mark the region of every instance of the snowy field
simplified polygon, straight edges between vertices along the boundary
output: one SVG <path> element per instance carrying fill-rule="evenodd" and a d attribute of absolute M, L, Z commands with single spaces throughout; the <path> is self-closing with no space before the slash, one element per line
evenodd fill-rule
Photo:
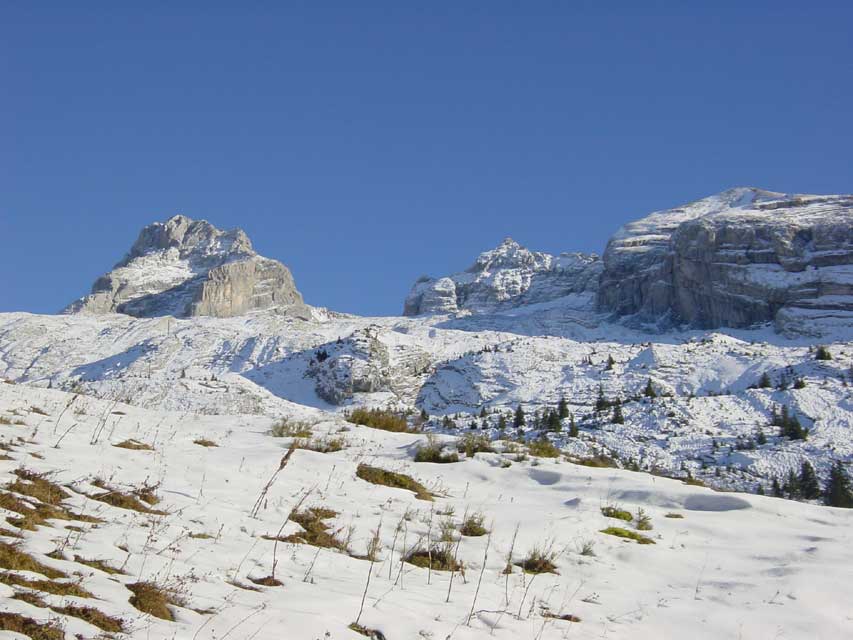
<path fill-rule="evenodd" d="M 277 415 L 306 422 L 314 439 L 339 439 L 340 451 L 321 453 L 297 448 L 281 466 L 293 438 L 270 435 L 275 419 L 265 415 L 211 415 L 150 409 L 58 391 L 17 384 L 0 384 L 1 435 L 8 449 L 0 468 L 8 484 L 25 470 L 41 474 L 68 494 L 59 504 L 72 515 L 97 522 L 48 518 L 28 531 L 4 524 L 2 544 L 15 544 L 37 562 L 36 571 L 3 569 L 4 611 L 63 628 L 69 637 L 97 637 L 101 630 L 62 609 L 92 607 L 121 622 L 124 632 L 139 638 L 339 639 L 364 637 L 348 627 L 355 622 L 390 639 L 563 638 L 841 638 L 853 636 L 853 610 L 850 605 L 853 512 L 759 496 L 718 492 L 647 474 L 579 466 L 560 460 L 506 453 L 479 453 L 451 464 L 414 463 L 412 453 L 424 435 L 390 433 L 349 424 L 335 414 L 312 408 L 279 405 Z M 360 463 L 405 474 L 419 481 L 434 498 L 418 499 L 412 491 L 371 483 L 356 475 Z M 139 583 L 151 583 L 168 595 L 171 622 L 139 611 L 130 602 Z M 461 566 L 452 572 L 416 566 L 400 559 L 416 551 L 449 549 Z M 56 595 L 14 584 L 14 579 L 47 580 L 53 584 L 75 584 L 91 596 Z M 313 509 L 325 518 L 306 523 L 326 547 L 294 541 L 309 532 L 288 515 Z M 519 565 L 536 550 L 553 565 L 553 573 L 525 573 Z M 132 495 L 135 491 L 147 513 L 105 503 L 103 494 Z M 481 513 L 484 535 L 460 536 L 462 520 Z M 601 532 L 611 526 L 646 537 L 655 544 L 643 544 Z M 31 507 L 37 504 L 24 487 L 3 490 Z M 628 510 L 629 522 L 603 515 L 602 506 Z M 41 605 L 10 597 L 17 593 L 39 594 Z M 649 517 L 651 529 L 637 530 L 639 508 Z M 146 448 L 130 449 L 114 446 L 127 441 Z M 6 509 L 7 521 L 21 515 Z"/>

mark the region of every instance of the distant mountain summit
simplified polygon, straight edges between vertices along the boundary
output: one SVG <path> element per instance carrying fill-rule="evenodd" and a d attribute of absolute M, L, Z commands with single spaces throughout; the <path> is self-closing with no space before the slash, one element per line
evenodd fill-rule
<path fill-rule="evenodd" d="M 421 314 L 454 313 L 464 310 L 483 312 L 548 301 L 574 293 L 594 293 L 601 269 L 600 258 L 594 254 L 566 253 L 555 256 L 545 253 L 531 251 L 507 237 L 497 248 L 482 253 L 466 271 L 439 278 L 423 277 L 416 282 L 404 304 L 404 315 L 412 316 Z"/>
<path fill-rule="evenodd" d="M 499 247 L 481 254 L 468 270 L 441 278 L 423 277 L 416 282 L 405 302 L 404 315 L 451 314 L 463 311 L 485 313 L 554 300 L 570 294 L 588 294 L 589 308 L 624 323 L 660 330 L 680 325 L 702 328 L 745 327 L 773 322 L 780 332 L 816 334 L 833 327 L 853 327 L 853 196 L 784 194 L 751 187 L 739 187 L 681 206 L 657 212 L 623 226 L 610 238 L 602 259 L 592 254 L 561 254 L 557 256 L 531 251 L 508 238 Z M 570 305 L 574 313 L 585 300 L 572 298 Z"/>
<path fill-rule="evenodd" d="M 64 313 L 121 313 L 138 317 L 171 315 L 176 317 L 199 316 L 229 317 L 254 310 L 277 309 L 287 314 L 305 315 L 307 309 L 288 269 L 280 262 L 260 256 L 255 252 L 247 235 L 240 229 L 222 231 L 206 221 L 177 215 L 164 222 L 156 222 L 144 228 L 126 256 L 109 272 L 96 280 L 90 294 L 74 302 L 65 309 Z"/>

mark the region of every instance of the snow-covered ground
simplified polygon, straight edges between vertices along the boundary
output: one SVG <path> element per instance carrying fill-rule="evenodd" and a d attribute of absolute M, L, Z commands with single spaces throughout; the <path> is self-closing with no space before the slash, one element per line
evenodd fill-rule
<path fill-rule="evenodd" d="M 100 522 L 50 520 L 14 539 L 15 528 L 5 523 L 2 543 L 16 543 L 42 565 L 68 575 L 53 582 L 79 584 L 92 598 L 40 594 L 49 607 L 87 606 L 123 620 L 130 636 L 149 639 L 354 639 L 362 637 L 347 627 L 355 621 L 390 640 L 505 638 L 823 638 L 853 637 L 853 610 L 850 605 L 853 512 L 759 496 L 719 492 L 643 473 L 578 466 L 560 459 L 521 457 L 516 453 L 480 453 L 454 464 L 414 463 L 411 454 L 424 435 L 390 433 L 351 425 L 336 415 L 251 389 L 265 411 L 250 415 L 154 409 L 24 384 L 0 384 L 0 436 L 8 449 L 0 467 L 3 482 L 12 482 L 16 468 L 43 473 L 69 493 L 63 505 Z M 55 344 L 67 341 L 81 360 L 88 348 L 91 361 L 108 359 L 108 340 L 85 337 L 109 332 L 115 353 L 103 371 L 142 372 L 185 357 L 180 350 L 166 351 L 169 340 L 189 340 L 188 325 L 177 324 L 150 349 L 123 355 L 143 335 L 151 337 L 155 322 L 114 318 L 91 320 L 20 317 L 4 322 L 6 377 L 28 375 L 10 360 L 8 334 L 13 323 L 43 323 L 49 332 L 64 323 L 65 335 L 53 334 Z M 656 347 L 597 345 L 593 361 L 613 349 L 619 373 L 659 360 L 667 364 L 693 350 L 670 386 L 706 384 L 695 360 L 710 347 L 697 343 Z M 728 388 L 742 379 L 737 351 L 761 350 L 761 363 L 798 362 L 805 350 L 716 338 L 717 349 L 730 354 L 717 370 Z M 69 637 L 96 637 L 100 631 L 81 619 L 9 597 L 27 589 L 2 583 L 3 611 L 62 626 Z M 326 508 L 336 513 L 323 521 L 347 551 L 266 539 L 303 532 L 287 515 L 296 508 Z M 291 438 L 274 438 L 268 431 L 282 415 L 312 423 L 313 436 L 342 438 L 346 447 L 332 454 L 296 449 L 282 468 Z M 132 606 L 127 586 L 143 581 L 176 590 L 184 605 L 170 607 L 174 622 L 146 615 Z M 431 571 L 401 561 L 401 555 L 439 540 L 444 533 L 464 572 Z M 436 495 L 434 501 L 418 500 L 411 491 L 372 484 L 355 475 L 360 463 L 411 475 Z M 646 512 L 654 528 L 644 532 L 655 544 L 641 544 L 600 532 L 615 525 L 636 532 L 635 524 L 603 516 L 601 506 Z M 158 515 L 120 508 L 92 499 L 104 490 L 130 492 L 143 486 L 155 487 Z M 501 367 L 497 359 L 525 352 L 542 365 L 542 381 L 553 375 L 549 354 L 562 353 L 560 340 L 548 339 L 522 350 L 525 340 L 480 368 Z M 797 400 L 803 411 L 830 411 L 842 393 L 816 379 Z M 557 573 L 525 574 L 516 564 L 537 547 L 552 554 Z M 235 320 L 219 324 L 217 331 L 236 341 L 225 369 L 242 353 L 249 362 L 258 351 L 238 348 L 244 326 Z M 490 535 L 461 537 L 457 529 L 466 513 L 481 512 Z M 201 350 L 222 344 L 209 323 L 199 322 L 191 340 Z M 721 396 L 693 401 L 727 427 Z M 216 402 L 202 403 L 201 379 L 186 378 L 192 403 L 209 412 Z M 745 415 L 760 410 L 764 392 L 738 397 Z M 455 340 L 436 336 L 435 352 L 455 358 Z M 99 560 L 122 571 L 113 575 L 79 562 Z M 304 342 L 323 342 L 336 332 L 326 326 Z M 133 450 L 113 446 L 131 438 L 152 448 Z M 375 563 L 363 558 L 378 529 Z M 273 574 L 281 586 L 258 586 L 253 581 Z M 89 386 L 112 398 L 121 386 Z M 469 347 L 501 336 L 469 336 Z M 38 572 L 12 571 L 11 575 L 44 580 Z M 167 403 L 177 406 L 179 393 L 160 392 Z M 227 392 L 240 395 L 236 372 Z M 30 358 L 33 377 L 40 366 L 35 350 Z M 66 368 L 83 366 L 67 355 Z M 151 384 L 166 386 L 152 371 Z M 153 394 L 138 404 L 155 403 Z"/>
<path fill-rule="evenodd" d="M 825 341 L 833 360 L 817 361 L 813 341 L 781 337 L 769 329 L 644 333 L 613 324 L 589 309 L 588 300 L 574 297 L 487 315 L 366 318 L 321 313 L 311 322 L 261 312 L 235 318 L 139 319 L 122 316 L 0 314 L 0 377 L 24 384 L 83 393 L 149 408 L 212 414 L 253 414 L 273 416 L 306 409 L 341 412 L 363 404 L 428 411 L 433 417 L 426 428 L 454 433 L 442 426 L 442 416 L 451 415 L 461 430 L 474 420 L 496 438 L 499 415 L 523 406 L 528 415 L 553 408 L 565 397 L 580 429 L 580 437 L 569 439 L 567 419 L 562 432 L 548 434 L 555 443 L 579 457 L 605 453 L 625 465 L 682 477 L 690 475 L 716 487 L 756 491 L 809 460 L 824 479 L 833 460 L 853 461 L 853 415 L 849 383 L 853 378 L 853 346 L 843 331 Z M 785 405 L 810 432 L 807 441 L 793 441 L 778 436 L 779 429 L 769 424 L 773 407 Z M 611 424 L 611 412 L 593 412 L 600 388 L 609 400 L 621 399 L 624 424 Z M 639 396 L 650 380 L 660 397 L 652 400 Z M 506 435 L 538 437 L 529 420 L 525 432 Z M 770 388 L 753 388 L 766 372 Z M 485 407 L 488 419 L 476 418 Z M 761 433 L 768 442 L 755 444 Z"/>

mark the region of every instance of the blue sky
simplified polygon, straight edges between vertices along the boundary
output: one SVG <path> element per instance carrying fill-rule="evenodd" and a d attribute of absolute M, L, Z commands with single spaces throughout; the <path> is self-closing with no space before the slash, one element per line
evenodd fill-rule
<path fill-rule="evenodd" d="M 533 249 L 601 251 L 610 233 L 628 220 L 738 185 L 811 193 L 851 193 L 853 134 L 853 5 L 848 2 L 495 2 L 324 2 L 166 3 L 65 2 L 5 3 L 0 26 L 0 270 L 0 310 L 55 311 L 83 293 L 125 253 L 143 225 L 178 213 L 207 219 L 221 227 L 244 227 L 261 253 L 290 265 L 307 302 L 362 314 L 398 314 L 409 286 L 420 275 L 459 271 L 508 234 Z"/>

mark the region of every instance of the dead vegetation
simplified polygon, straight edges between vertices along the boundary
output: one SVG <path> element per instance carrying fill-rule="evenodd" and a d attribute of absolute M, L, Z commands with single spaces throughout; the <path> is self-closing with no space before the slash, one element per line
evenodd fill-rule
<path fill-rule="evenodd" d="M 453 552 L 453 543 L 441 543 L 436 544 L 429 548 L 421 547 L 413 550 L 404 556 L 404 561 L 418 567 L 430 569 L 436 571 L 459 571 L 463 569 L 463 564 L 456 559 Z"/>
<path fill-rule="evenodd" d="M 362 463 L 358 467 L 356 473 L 357 477 L 373 484 L 409 490 L 414 492 L 417 499 L 428 501 L 433 501 L 433 495 L 423 485 L 407 475 L 386 470 L 377 467 L 373 467 Z"/>
<path fill-rule="evenodd" d="M 355 424 L 372 428 L 391 432 L 416 433 L 419 431 L 416 427 L 410 427 L 405 415 L 390 410 L 377 408 L 371 409 L 358 408 L 345 415 L 345 419 L 350 422 Z"/>
<path fill-rule="evenodd" d="M 63 630 L 52 621 L 47 623 L 40 623 L 33 619 L 19 614 L 7 612 L 0 612 L 0 630 L 15 632 L 31 638 L 33 640 L 64 640 L 65 634 Z"/>
<path fill-rule="evenodd" d="M 126 449 L 130 450 L 143 451 L 153 451 L 154 447 L 148 444 L 139 441 L 134 439 L 128 439 L 113 445 L 114 447 Z"/>
<path fill-rule="evenodd" d="M 67 577 L 65 573 L 42 564 L 36 560 L 33 556 L 21 550 L 19 544 L 9 544 L 4 542 L 0 542 L 0 568 L 18 571 L 27 571 L 41 574 L 48 578 L 62 578 Z"/>
<path fill-rule="evenodd" d="M 89 598 L 93 597 L 91 593 L 75 583 L 39 579 L 33 580 L 12 573 L 4 572 L 0 574 L 0 583 L 10 586 L 18 586 L 54 595 L 65 596 L 70 596 L 82 598 Z"/>
<path fill-rule="evenodd" d="M 485 535 L 490 532 L 484 527 L 485 515 L 478 512 L 476 512 L 465 517 L 459 529 L 461 535 L 471 537 L 477 537 Z"/>
<path fill-rule="evenodd" d="M 336 517 L 338 513 L 330 509 L 319 507 L 312 507 L 304 510 L 292 512 L 289 519 L 303 528 L 302 532 L 292 534 L 284 538 L 284 542 L 307 544 L 315 547 L 336 549 L 346 553 L 348 549 L 348 544 L 346 539 L 340 536 L 342 529 L 330 530 L 330 526 L 322 521 Z"/>
<path fill-rule="evenodd" d="M 346 448 L 348 444 L 344 438 L 332 436 L 328 437 L 297 438 L 293 443 L 293 449 L 299 449 L 308 450 L 320 453 L 331 453 L 340 451 Z"/>
<path fill-rule="evenodd" d="M 114 567 L 105 561 L 96 559 L 85 559 L 78 555 L 74 555 L 74 561 L 78 563 L 98 570 L 111 575 L 120 574 L 126 573 L 120 569 Z"/>
<path fill-rule="evenodd" d="M 183 607 L 185 603 L 173 589 L 148 581 L 139 581 L 125 586 L 134 594 L 129 599 L 129 603 L 138 610 L 158 618 L 174 622 L 174 616 L 169 606 Z"/>
<path fill-rule="evenodd" d="M 91 483 L 97 487 L 106 490 L 100 493 L 90 494 L 89 498 L 115 507 L 153 515 L 167 515 L 167 512 L 150 508 L 150 506 L 159 503 L 159 499 L 156 495 L 157 486 L 145 485 L 126 492 L 110 486 L 101 479 L 96 479 Z"/>
<path fill-rule="evenodd" d="M 55 613 L 80 619 L 109 633 L 119 633 L 124 631 L 125 625 L 123 620 L 108 615 L 93 607 L 70 605 L 58 607 L 47 604 L 36 592 L 18 592 L 12 597 L 36 607 L 49 609 Z"/>
<path fill-rule="evenodd" d="M 273 437 L 310 438 L 313 434 L 313 425 L 309 422 L 286 418 L 282 418 L 273 425 L 270 432 Z"/>
<path fill-rule="evenodd" d="M 527 556 L 527 557 L 515 563 L 518 566 L 526 573 L 532 574 L 551 573 L 557 574 L 557 568 L 554 562 L 557 554 L 548 547 L 534 547 Z"/>
<path fill-rule="evenodd" d="M 64 500 L 71 497 L 69 493 L 60 486 L 47 479 L 47 475 L 38 473 L 21 467 L 13 471 L 17 479 L 6 485 L 7 489 L 19 494 L 34 498 L 46 504 L 57 506 Z"/>
<path fill-rule="evenodd" d="M 198 438 L 193 441 L 194 444 L 208 448 L 216 447 L 220 446 L 215 442 L 205 438 Z"/>
<path fill-rule="evenodd" d="M 34 531 L 39 525 L 45 525 L 47 521 L 52 519 L 63 520 L 72 520 L 95 523 L 101 521 L 97 518 L 75 513 L 61 506 L 41 503 L 31 504 L 21 499 L 14 493 L 3 491 L 0 495 L 0 508 L 17 513 L 21 517 L 6 517 L 9 523 L 23 530 Z"/>

